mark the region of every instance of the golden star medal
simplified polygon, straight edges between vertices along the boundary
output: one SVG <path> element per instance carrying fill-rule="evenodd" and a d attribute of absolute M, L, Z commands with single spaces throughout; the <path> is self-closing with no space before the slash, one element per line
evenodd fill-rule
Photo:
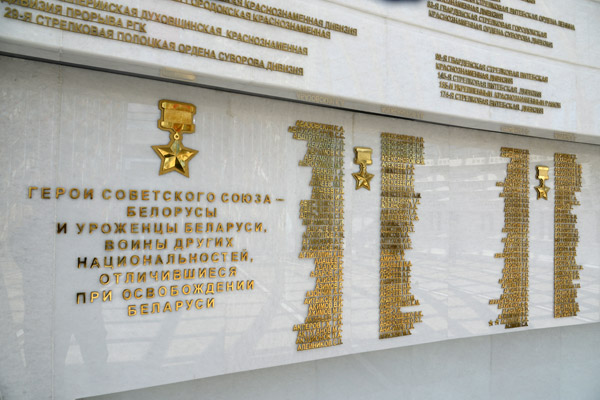
<path fill-rule="evenodd" d="M 170 142 L 166 145 L 156 145 L 152 147 L 162 161 L 159 171 L 159 175 L 174 171 L 178 172 L 184 176 L 189 177 L 189 161 L 196 155 L 198 151 L 184 146 L 182 142 L 182 134 L 195 132 L 195 126 L 193 118 L 196 112 L 196 108 L 193 104 L 179 102 L 170 100 L 159 100 L 159 107 L 161 113 L 161 117 L 158 122 L 159 129 L 170 132 Z"/>
<path fill-rule="evenodd" d="M 537 199 L 544 198 L 542 199 L 548 200 L 548 191 L 551 189 L 545 185 L 545 181 L 549 179 L 548 170 L 549 172 L 549 167 L 545 166 L 536 166 L 536 179 L 539 179 L 540 185 L 535 187 L 537 194 Z"/>
<path fill-rule="evenodd" d="M 355 155 L 354 163 L 360 166 L 359 172 L 352 174 L 356 182 L 356 190 L 363 188 L 363 187 L 370 191 L 370 180 L 375 176 L 367 172 L 367 166 L 372 164 L 371 154 L 372 156 L 372 149 L 364 147 L 354 147 Z"/>

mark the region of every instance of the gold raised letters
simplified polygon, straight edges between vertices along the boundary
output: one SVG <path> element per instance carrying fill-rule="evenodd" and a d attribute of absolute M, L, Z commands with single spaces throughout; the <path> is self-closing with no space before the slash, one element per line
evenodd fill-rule
<path fill-rule="evenodd" d="M 420 194 L 414 192 L 414 164 L 424 165 L 423 138 L 389 133 L 381 133 L 382 180 L 381 188 L 380 269 L 380 319 L 379 338 L 383 339 L 401 336 L 410 335 L 415 323 L 422 322 L 422 311 L 403 312 L 401 308 L 419 305 L 419 301 L 410 292 L 411 262 L 405 259 L 405 251 L 412 248 L 409 234 L 415 230 L 413 221 L 417 220 L 417 206 L 420 201 Z"/>
<path fill-rule="evenodd" d="M 511 158 L 507 168 L 507 177 L 501 186 L 503 190 L 500 196 L 504 198 L 505 208 L 505 222 L 503 230 L 508 235 L 501 240 L 504 244 L 504 252 L 495 254 L 495 258 L 504 258 L 504 266 L 499 283 L 504 290 L 499 299 L 493 299 L 489 301 L 490 306 L 496 304 L 501 313 L 495 321 L 489 321 L 489 326 L 501 324 L 505 325 L 505 329 L 528 326 L 529 252 L 529 161 L 529 150 L 502 147 L 501 152 L 501 157 Z"/>
<path fill-rule="evenodd" d="M 576 163 L 576 156 L 572 154 L 555 153 L 554 157 L 555 169 L 555 190 L 554 195 L 555 199 L 554 222 L 554 318 L 576 316 L 579 309 L 579 305 L 576 300 L 577 296 L 577 290 L 580 285 L 572 282 L 579 279 L 582 266 L 577 264 L 576 260 L 579 237 L 576 227 L 577 216 L 572 213 L 573 207 L 580 204 L 574 194 L 581 191 L 581 183 L 582 165 Z"/>
<path fill-rule="evenodd" d="M 295 125 L 288 128 L 294 139 L 307 141 L 307 153 L 298 165 L 312 167 L 312 178 L 310 184 L 312 188 L 311 199 L 300 201 L 300 217 L 307 228 L 302 237 L 302 245 L 299 258 L 314 258 L 315 269 L 309 275 L 316 278 L 315 289 L 306 292 L 305 302 L 308 306 L 308 314 L 304 323 L 295 325 L 293 330 L 298 332 L 296 342 L 298 351 L 327 347 L 342 344 L 342 302 L 344 221 L 343 217 L 344 195 L 343 177 L 344 153 L 344 129 L 340 126 L 323 124 L 314 122 L 296 121 Z"/>

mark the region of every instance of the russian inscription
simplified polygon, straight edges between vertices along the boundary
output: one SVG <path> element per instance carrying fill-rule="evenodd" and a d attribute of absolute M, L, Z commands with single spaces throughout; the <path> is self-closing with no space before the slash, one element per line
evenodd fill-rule
<path fill-rule="evenodd" d="M 537 114 L 544 114 L 544 107 L 555 108 L 561 108 L 561 103 L 542 99 L 543 92 L 516 86 L 515 80 L 520 79 L 544 83 L 548 83 L 548 77 L 541 75 L 488 65 L 446 55 L 436 53 L 435 58 L 441 97 L 448 99 L 473 103 L 512 110 Z"/>
<path fill-rule="evenodd" d="M 504 290 L 499 299 L 491 299 L 488 304 L 497 306 L 502 312 L 495 321 L 489 320 L 489 326 L 503 324 L 505 329 L 528 326 L 529 282 L 529 150 L 502 147 L 501 152 L 501 157 L 509 158 L 506 179 L 502 182 L 497 182 L 497 186 L 504 187 L 499 196 L 504 198 L 504 227 L 501 232 L 508 234 L 501 240 L 504 244 L 504 252 L 495 254 L 495 258 L 504 258 L 504 267 L 502 271 L 502 277 L 498 282 Z"/>
<path fill-rule="evenodd" d="M 554 48 L 554 43 L 548 40 L 548 33 L 536 29 L 507 21 L 507 16 L 514 16 L 536 21 L 574 31 L 575 25 L 563 21 L 515 8 L 502 5 L 500 0 L 428 0 L 427 5 L 429 17 L 495 35 L 549 48 Z M 523 0 L 534 5 L 535 0 Z"/>
<path fill-rule="evenodd" d="M 381 191 L 380 273 L 380 317 L 379 338 L 383 339 L 401 336 L 410 335 L 415 323 L 422 322 L 422 311 L 403 312 L 402 308 L 420 305 L 411 292 L 411 261 L 406 259 L 406 251 L 411 248 L 410 233 L 414 231 L 414 221 L 418 221 L 417 206 L 420 202 L 420 194 L 414 191 L 414 172 L 415 164 L 424 165 L 424 138 L 390 133 L 381 133 L 382 174 Z"/>
<path fill-rule="evenodd" d="M 577 301 L 577 291 L 580 287 L 579 283 L 575 284 L 573 280 L 579 280 L 582 266 L 577 264 L 576 258 L 579 239 L 579 233 L 576 227 L 577 215 L 572 213 L 573 207 L 580 205 L 575 194 L 581 191 L 581 185 L 582 165 L 576 163 L 576 156 L 572 154 L 555 153 L 554 157 L 555 169 L 555 187 L 554 234 L 554 318 L 576 316 L 580 306 Z"/>
<path fill-rule="evenodd" d="M 62 31 L 79 34 L 192 56 L 206 58 L 222 62 L 233 63 L 271 71 L 304 76 L 304 67 L 266 59 L 262 56 L 235 53 L 225 49 L 216 49 L 209 45 L 199 45 L 177 41 L 180 35 L 176 32 L 171 32 L 166 36 L 155 36 L 164 32 L 163 28 L 157 28 L 156 24 L 165 25 L 268 49 L 290 53 L 294 55 L 307 56 L 309 49 L 305 45 L 285 40 L 280 40 L 211 24 L 197 18 L 194 14 L 187 18 L 179 17 L 115 2 L 92 0 L 57 0 L 49 1 L 27 0 L 0 0 L 10 6 L 5 8 L 4 18 Z M 330 39 L 333 32 L 357 36 L 357 29 L 346 25 L 251 1 L 221 0 L 222 4 L 201 0 L 171 0 L 173 2 L 222 15 L 256 23 L 268 25 L 323 38 Z"/>
<path fill-rule="evenodd" d="M 295 140 L 303 140 L 307 142 L 307 152 L 298 165 L 312 167 L 312 177 L 310 183 L 312 188 L 311 199 L 300 201 L 300 217 L 307 230 L 302 234 L 302 245 L 299 258 L 313 258 L 315 267 L 310 276 L 316 278 L 315 289 L 307 291 L 304 303 L 308 305 L 308 313 L 304 323 L 294 325 L 293 330 L 298 332 L 296 342 L 298 351 L 334 346 L 342 344 L 342 306 L 344 235 L 344 130 L 342 126 L 324 124 L 315 122 L 296 121 L 295 125 L 288 128 Z"/>
<path fill-rule="evenodd" d="M 196 192 L 171 190 L 69 188 L 28 186 L 27 199 L 119 202 L 125 205 L 122 215 L 112 222 L 80 221 L 57 222 L 56 235 L 76 237 L 80 240 L 93 236 L 103 240 L 104 255 L 84 255 L 77 257 L 74 263 L 78 273 L 94 274 L 99 285 L 97 290 L 75 292 L 75 303 L 79 305 L 114 301 L 125 302 L 128 316 L 215 308 L 215 296 L 222 293 L 254 290 L 254 280 L 248 274 L 249 265 L 254 261 L 249 251 L 238 244 L 240 235 L 260 235 L 268 232 L 262 222 L 222 220 L 217 217 L 223 217 L 214 203 L 231 204 L 241 207 L 264 207 L 271 204 L 270 194 Z M 132 206 L 127 204 L 141 201 L 151 206 Z"/>

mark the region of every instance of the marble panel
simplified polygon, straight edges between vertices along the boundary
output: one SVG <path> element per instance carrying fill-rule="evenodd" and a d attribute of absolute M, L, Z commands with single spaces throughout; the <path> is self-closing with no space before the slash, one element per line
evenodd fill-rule
<path fill-rule="evenodd" d="M 600 15 L 599 3 L 586 0 L 561 1 L 553 0 L 539 4 L 509 0 L 486 6 L 470 2 L 455 3 L 441 0 L 412 2 L 353 1 L 327 1 L 273 0 L 255 7 L 230 1 L 178 0 L 155 2 L 121 0 L 105 9 L 53 0 L 44 11 L 26 1 L 7 5 L 0 26 L 0 52 L 185 82 L 312 103 L 481 129 L 570 141 L 598 144 L 599 103 L 597 70 L 600 65 L 600 51 L 594 38 L 600 34 L 596 21 Z M 541 99 L 562 103 L 560 108 L 543 107 L 543 114 L 518 111 L 441 97 L 435 58 L 438 53 L 485 65 L 548 77 L 547 83 L 515 78 L 515 87 L 542 92 Z M 467 27 L 458 20 L 527 37 L 530 42 Z M 430 17 L 432 10 L 455 19 L 454 23 Z M 551 43 L 552 47 L 532 44 L 532 37 Z M 496 93 L 479 99 L 494 101 Z M 572 24 L 574 29 L 560 26 L 561 22 Z M 530 96 L 529 102 L 541 96 Z"/>
<path fill-rule="evenodd" d="M 72 398 L 87 397 L 276 366 L 349 355 L 362 362 L 360 353 L 482 335 L 476 350 L 485 353 L 490 335 L 492 349 L 516 331 L 600 322 L 600 269 L 598 183 L 599 156 L 596 146 L 472 130 L 295 103 L 82 69 L 3 57 L 0 84 L 3 107 L 2 156 L 11 163 L 0 173 L 5 190 L 0 194 L 4 224 L 0 266 L 3 315 L 0 354 L 3 366 L 0 383 L 3 393 L 17 398 L 24 389 L 30 398 Z M 312 259 L 299 259 L 305 227 L 300 218 L 300 201 L 311 197 L 311 169 L 299 166 L 308 146 L 287 130 L 299 120 L 344 126 L 344 272 L 342 345 L 297 352 L 294 325 L 304 322 L 307 314 L 306 292 L 315 288 Z M 379 340 L 379 251 L 382 131 L 424 138 L 425 165 L 415 165 L 414 191 L 422 194 L 406 258 L 412 262 L 411 292 L 421 303 L 413 308 L 424 315 L 408 336 Z M 501 146 L 530 150 L 530 326 L 512 330 L 487 325 L 499 312 L 488 300 L 499 297 L 503 261 L 493 255 L 502 251 L 503 203 L 495 183 L 506 178 L 507 159 L 499 157 Z M 535 199 L 535 165 L 543 163 L 553 168 L 554 152 L 574 153 L 584 172 L 576 209 L 580 237 L 577 260 L 583 267 L 578 294 L 581 311 L 577 317 L 558 319 L 552 317 L 553 196 L 547 201 Z M 159 175 L 161 161 L 151 146 L 167 144 L 170 134 L 158 128 L 160 98 L 195 104 L 195 133 L 183 134 L 183 145 L 199 152 L 189 163 L 189 178 L 175 172 Z M 372 190 L 356 190 L 352 174 L 360 168 L 353 163 L 355 145 L 373 148 Z M 501 377 L 507 375 L 514 359 L 502 354 L 491 377 L 482 371 L 481 379 L 505 394 L 515 393 L 525 382 L 503 391 Z M 225 276 L 185 279 L 183 269 L 224 268 Z M 218 282 L 254 281 L 253 290 L 218 290 Z M 429 364 L 439 351 L 461 352 L 434 345 L 412 362 Z M 438 388 L 414 387 L 414 396 L 439 396 L 445 386 Z M 214 298 L 214 307 L 199 308 L 185 300 Z M 224 259 L 221 252 L 249 252 L 248 260 Z M 559 334 L 539 343 L 540 351 L 557 346 Z M 465 379 L 441 364 L 435 375 Z M 536 341 L 533 334 L 510 353 L 516 354 Z M 202 232 L 186 232 L 186 223 L 202 223 Z M 536 387 L 549 395 L 560 390 L 538 382 Z M 554 374 L 561 370 L 557 359 L 546 358 Z M 237 200 L 236 194 L 251 194 L 252 203 Z M 308 393 L 326 391 L 317 380 Z M 366 360 L 361 371 L 378 375 Z M 203 293 L 186 294 L 197 289 L 192 284 L 204 284 Z M 79 292 L 86 294 L 86 304 L 76 304 Z M 167 241 L 166 250 L 157 249 L 156 240 Z M 324 362 L 313 374 L 318 377 L 329 364 Z M 536 355 L 530 352 L 527 365 L 536 365 Z M 94 189 L 93 198 L 84 199 L 85 189 Z M 127 257 L 127 266 L 117 266 L 119 257 Z M 112 291 L 111 301 L 103 301 L 103 292 Z M 160 303 L 160 312 L 152 313 L 152 303 Z M 573 359 L 584 358 L 575 345 Z M 198 262 L 190 261 L 188 254 L 198 253 Z M 179 227 L 177 232 L 168 233 L 166 225 Z M 135 307 L 136 315 L 128 316 L 128 307 Z M 208 282 L 215 285 L 214 293 L 208 293 Z M 148 315 L 142 315 L 142 304 L 147 304 Z M 159 207 L 160 215 L 152 215 L 152 207 Z M 155 231 L 155 224 L 162 224 L 162 233 Z M 474 398 L 483 388 L 473 387 Z M 57 228 L 67 223 L 66 233 Z M 220 246 L 213 239 L 225 238 Z"/>

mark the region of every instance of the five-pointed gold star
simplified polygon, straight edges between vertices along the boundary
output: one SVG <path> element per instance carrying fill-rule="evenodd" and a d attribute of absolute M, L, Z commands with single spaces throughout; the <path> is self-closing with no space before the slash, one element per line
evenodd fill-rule
<path fill-rule="evenodd" d="M 542 185 L 535 187 L 537 194 L 537 199 L 544 198 L 542 199 L 548 200 L 548 192 L 550 189 L 549 187 L 545 186 L 543 181 L 542 180 Z"/>
<path fill-rule="evenodd" d="M 360 189 L 362 187 L 367 188 L 365 189 L 370 190 L 370 181 L 374 176 L 374 175 L 367 172 L 361 168 L 361 171 L 352 174 L 356 181 L 356 190 Z"/>
<path fill-rule="evenodd" d="M 186 147 L 178 140 L 171 139 L 170 143 L 162 146 L 156 145 L 152 147 L 162 160 L 161 166 L 159 170 L 159 175 L 174 171 L 178 172 L 184 176 L 189 177 L 189 173 L 188 162 L 196 155 L 198 151 Z"/>

